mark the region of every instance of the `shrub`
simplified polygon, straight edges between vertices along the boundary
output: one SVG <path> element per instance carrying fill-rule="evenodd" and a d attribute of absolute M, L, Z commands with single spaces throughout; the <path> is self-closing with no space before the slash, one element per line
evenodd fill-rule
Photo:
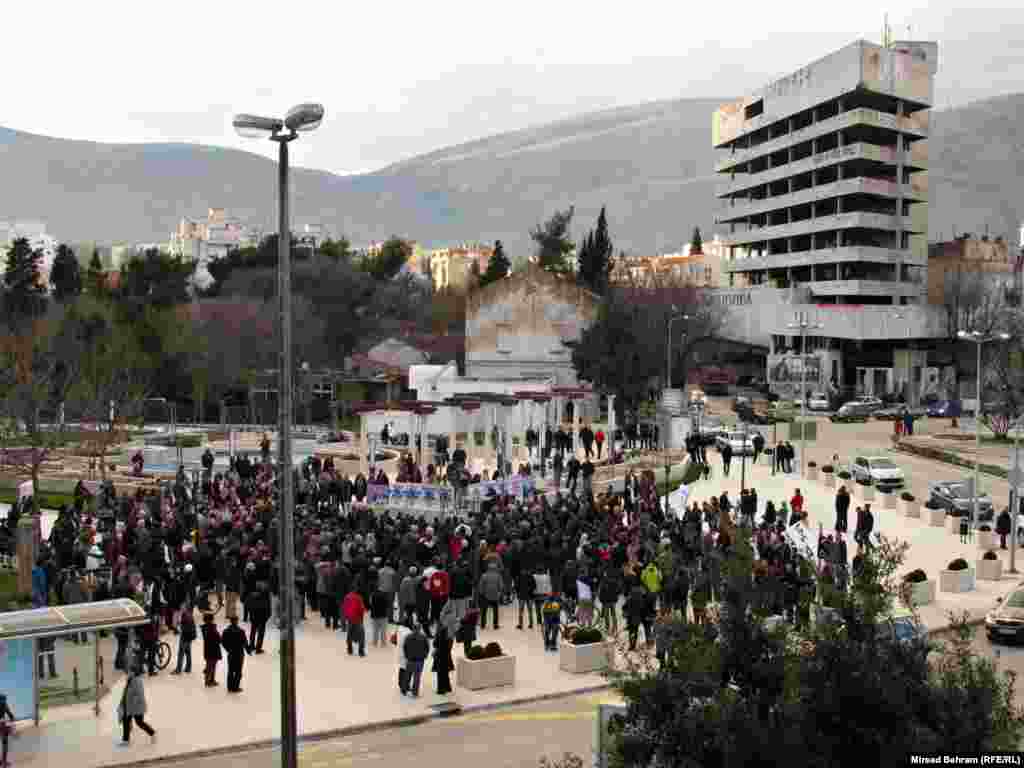
<path fill-rule="evenodd" d="M 485 649 L 479 645 L 472 645 L 466 653 L 466 658 L 470 660 L 480 660 L 485 658 Z"/>
<path fill-rule="evenodd" d="M 843 480 L 850 480 L 852 476 L 849 472 L 843 470 L 838 473 L 838 477 Z"/>
<path fill-rule="evenodd" d="M 901 499 L 906 502 L 911 502 L 915 501 L 914 495 L 908 492 L 904 491 L 901 495 Z"/>
<path fill-rule="evenodd" d="M 603 634 L 599 629 L 592 627 L 578 629 L 571 637 L 569 642 L 573 645 L 584 645 L 602 642 L 604 638 Z"/>
<path fill-rule="evenodd" d="M 880 487 L 877 489 L 880 494 L 884 495 L 888 495 L 894 492 L 895 491 L 891 488 L 886 488 Z"/>
<path fill-rule="evenodd" d="M 983 560 L 997 560 L 998 556 L 995 551 L 989 550 L 983 556 Z"/>
<path fill-rule="evenodd" d="M 204 439 L 203 434 L 186 434 L 176 436 L 176 443 L 178 447 L 185 448 L 197 448 L 202 447 Z"/>
<path fill-rule="evenodd" d="M 864 478 L 859 478 L 855 481 L 860 485 L 866 486 L 870 485 L 870 481 Z"/>
<path fill-rule="evenodd" d="M 979 532 L 991 532 L 992 530 L 991 526 L 986 524 L 984 524 L 978 527 Z"/>
<path fill-rule="evenodd" d="M 958 571 L 967 570 L 969 566 L 967 562 L 964 558 L 957 558 L 949 563 L 947 570 L 952 571 Z"/>
<path fill-rule="evenodd" d="M 816 462 L 810 460 L 807 464 L 808 469 L 809 468 L 816 468 L 817 466 Z"/>
<path fill-rule="evenodd" d="M 922 583 L 927 581 L 927 575 L 925 571 L 921 569 L 915 569 L 906 574 L 903 580 L 908 583 Z"/>
<path fill-rule="evenodd" d="M 832 464 L 825 464 L 821 469 L 822 472 L 826 474 L 832 474 L 835 470 Z"/>
<path fill-rule="evenodd" d="M 500 644 L 496 642 L 489 642 L 483 649 L 483 654 L 482 658 L 487 659 L 500 657 L 504 655 Z"/>

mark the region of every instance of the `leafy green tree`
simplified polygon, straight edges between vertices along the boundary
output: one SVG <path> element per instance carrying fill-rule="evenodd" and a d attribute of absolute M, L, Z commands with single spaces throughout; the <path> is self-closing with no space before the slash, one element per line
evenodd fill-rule
<path fill-rule="evenodd" d="M 536 246 L 537 263 L 542 269 L 557 274 L 571 274 L 572 268 L 568 258 L 576 246 L 569 236 L 569 229 L 574 213 L 574 207 L 570 206 L 567 210 L 555 212 L 548 221 L 532 230 L 530 235 Z"/>
<path fill-rule="evenodd" d="M 339 240 L 325 239 L 320 245 L 318 249 L 319 254 L 336 262 L 343 260 L 348 260 L 351 256 L 351 248 L 349 240 L 342 236 Z"/>
<path fill-rule="evenodd" d="M 94 249 L 87 270 L 85 284 L 86 292 L 94 298 L 105 298 L 109 296 L 109 293 L 106 274 L 98 249 Z"/>
<path fill-rule="evenodd" d="M 190 298 L 190 283 L 196 267 L 195 263 L 170 255 L 154 247 L 134 257 L 121 267 L 121 280 L 116 294 L 120 303 L 137 311 L 143 306 L 164 308 L 187 302 Z"/>
<path fill-rule="evenodd" d="M 380 252 L 365 261 L 364 268 L 375 280 L 380 281 L 390 280 L 398 274 L 409 260 L 413 253 L 412 244 L 396 236 L 393 236 L 382 244 Z"/>
<path fill-rule="evenodd" d="M 33 250 L 27 238 L 17 238 L 8 249 L 4 280 L 6 290 L 4 296 L 4 307 L 6 318 L 10 327 L 18 327 L 39 317 L 45 312 L 47 305 L 46 289 L 41 277 L 40 264 L 44 255 L 37 249 Z"/>
<path fill-rule="evenodd" d="M 703 243 L 699 227 L 695 227 L 691 240 L 690 247 L 690 254 L 702 254 L 702 243 Z"/>
<path fill-rule="evenodd" d="M 59 244 L 50 273 L 50 281 L 53 291 L 53 296 L 56 301 L 63 302 L 76 297 L 82 293 L 83 285 L 81 270 L 76 256 L 71 248 L 65 244 Z"/>
<path fill-rule="evenodd" d="M 935 648 L 929 661 L 924 643 L 894 641 L 886 619 L 900 595 L 899 571 L 908 547 L 881 537 L 862 553 L 864 567 L 855 573 L 848 591 L 836 590 L 824 572 L 819 578 L 811 564 L 799 559 L 795 582 L 803 607 L 798 625 L 769 629 L 766 624 L 775 586 L 759 561 L 747 530 L 731 528 L 723 550 L 722 602 L 703 627 L 688 623 L 676 614 L 663 627 L 669 646 L 665 664 L 656 666 L 645 658 L 630 662 L 613 677 L 627 704 L 627 712 L 614 728 L 612 762 L 627 768 L 655 765 L 706 767 L 786 765 L 795 768 L 909 764 L 909 754 L 966 753 L 1016 749 L 1024 727 L 1024 717 L 1014 703 L 1014 676 L 998 673 L 993 662 L 973 655 L 965 619 L 956 619 L 952 648 Z M 816 591 L 841 621 L 808 622 Z"/>
<path fill-rule="evenodd" d="M 488 261 L 487 267 L 484 273 L 480 276 L 479 285 L 482 287 L 496 281 L 507 277 L 511 269 L 511 262 L 505 253 L 501 240 L 496 240 L 493 251 Z"/>
<path fill-rule="evenodd" d="M 602 207 L 594 230 L 588 233 L 579 251 L 577 281 L 595 293 L 602 294 L 607 290 L 613 265 L 613 256 L 614 248 L 608 232 L 605 207 Z"/>

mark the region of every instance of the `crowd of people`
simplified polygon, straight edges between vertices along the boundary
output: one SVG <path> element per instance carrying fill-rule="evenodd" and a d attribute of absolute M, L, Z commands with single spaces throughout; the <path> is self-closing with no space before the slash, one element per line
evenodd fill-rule
<path fill-rule="evenodd" d="M 708 606 L 721 598 L 723 566 L 741 526 L 750 529 L 757 547 L 756 578 L 764 582 L 772 611 L 800 622 L 815 584 L 784 532 L 806 515 L 800 493 L 777 507 L 769 500 L 761 512 L 756 492 L 747 489 L 734 503 L 727 494 L 689 505 L 683 514 L 666 515 L 657 496 L 654 473 L 626 471 L 622 491 L 595 491 L 588 479 L 548 494 L 530 492 L 525 498 L 493 497 L 432 522 L 400 511 L 375 511 L 366 501 L 368 485 L 390 480 L 383 472 L 351 478 L 335 470 L 330 459 L 312 460 L 295 469 L 297 567 L 294 585 L 281 585 L 278 570 L 279 476 L 266 448 L 259 457 L 237 456 L 226 473 L 213 473 L 212 453 L 203 456 L 204 475 L 198 484 L 189 483 L 183 471 L 159 492 L 119 496 L 108 484 L 93 502 L 80 484 L 73 507 L 62 509 L 32 575 L 35 606 L 130 596 L 144 606 L 152 621 L 136 631 L 118 630 L 115 665 L 136 680 L 158 673 L 155 651 L 162 634 L 177 634 L 175 675 L 192 673 L 192 643 L 201 639 L 205 686 L 219 686 L 217 668 L 226 656 L 226 691 L 240 694 L 245 658 L 263 653 L 267 626 L 276 618 L 281 587 L 294 588 L 297 621 L 315 620 L 343 635 L 347 654 L 362 657 L 374 649 L 397 648 L 400 692 L 416 697 L 431 648 L 439 693 L 450 693 L 454 643 L 462 643 L 466 652 L 483 632 L 500 630 L 502 616 L 520 631 L 536 630 L 545 650 L 557 649 L 564 625 L 600 622 L 610 634 L 624 627 L 629 649 L 637 649 L 640 636 L 663 657 L 668 644 L 656 642 L 658 630 L 673 615 L 704 623 Z M 819 554 L 826 576 L 841 588 L 848 582 L 845 511 L 832 533 L 819 535 Z M 400 477 L 415 477 L 419 469 L 408 456 L 401 461 Z M 213 595 L 222 596 L 226 626 L 211 611 Z M 124 742 L 129 739 L 134 707 L 125 708 Z M 447 461 L 464 473 L 465 456 L 457 450 Z"/>

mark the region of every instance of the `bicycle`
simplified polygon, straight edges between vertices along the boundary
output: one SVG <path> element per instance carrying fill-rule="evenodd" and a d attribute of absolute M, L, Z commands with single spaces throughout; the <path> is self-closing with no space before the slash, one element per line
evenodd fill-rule
<path fill-rule="evenodd" d="M 156 660 L 156 668 L 162 672 L 170 664 L 173 657 L 172 649 L 169 643 L 165 641 L 159 641 L 157 645 Z"/>

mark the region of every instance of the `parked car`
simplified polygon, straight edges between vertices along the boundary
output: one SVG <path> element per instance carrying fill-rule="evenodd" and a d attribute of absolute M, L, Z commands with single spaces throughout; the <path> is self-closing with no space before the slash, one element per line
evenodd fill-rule
<path fill-rule="evenodd" d="M 827 393 L 823 392 L 813 392 L 808 399 L 807 406 L 808 409 L 814 411 L 827 411 L 831 409 L 830 399 Z"/>
<path fill-rule="evenodd" d="M 897 489 L 903 487 L 905 480 L 904 473 L 890 458 L 882 456 L 857 456 L 851 466 L 851 474 L 854 481 L 861 481 L 879 488 Z"/>
<path fill-rule="evenodd" d="M 720 453 L 726 445 L 730 446 L 734 456 L 747 455 L 753 455 L 754 450 L 753 445 L 753 439 L 757 432 L 748 430 L 746 435 L 741 431 L 731 431 L 721 435 L 717 439 L 715 443 Z"/>
<path fill-rule="evenodd" d="M 870 395 L 860 395 L 855 398 L 853 402 L 861 404 L 866 407 L 870 408 L 872 412 L 882 409 L 885 405 L 881 399 Z"/>
<path fill-rule="evenodd" d="M 835 413 L 830 416 L 831 421 L 836 422 L 866 422 L 870 416 L 873 409 L 867 404 L 856 402 L 850 402 L 841 406 Z"/>
<path fill-rule="evenodd" d="M 996 605 L 985 617 L 985 627 L 987 636 L 990 642 L 1001 640 L 1009 641 L 1024 639 L 1024 584 L 1020 584 L 1004 597 L 997 598 Z"/>
<path fill-rule="evenodd" d="M 927 407 L 926 412 L 929 417 L 938 418 L 950 418 L 959 417 L 962 412 L 961 403 L 957 400 L 940 400 Z"/>
<path fill-rule="evenodd" d="M 962 516 L 969 516 L 973 514 L 974 506 L 974 495 L 967 481 L 939 481 L 929 484 L 929 501 L 952 513 L 954 512 Z M 991 496 L 983 492 L 978 498 L 978 507 L 979 521 L 988 521 L 994 516 Z"/>
<path fill-rule="evenodd" d="M 726 433 L 727 429 L 723 424 L 720 418 L 715 416 L 705 416 L 699 420 L 699 432 L 703 445 L 711 445 L 716 444 L 718 437 Z"/>
<path fill-rule="evenodd" d="M 880 420 L 888 420 L 893 421 L 903 418 L 904 414 L 909 412 L 914 418 L 919 418 L 926 415 L 926 410 L 921 408 L 909 408 L 904 405 L 899 405 L 884 408 L 873 413 L 873 418 Z"/>
<path fill-rule="evenodd" d="M 926 658 L 932 649 L 926 627 L 918 620 L 910 610 L 898 606 L 879 618 L 876 625 L 881 639 L 889 642 L 917 648 Z M 845 623 L 839 611 L 833 608 L 816 606 L 811 618 L 817 623 L 825 623 L 844 628 Z"/>

